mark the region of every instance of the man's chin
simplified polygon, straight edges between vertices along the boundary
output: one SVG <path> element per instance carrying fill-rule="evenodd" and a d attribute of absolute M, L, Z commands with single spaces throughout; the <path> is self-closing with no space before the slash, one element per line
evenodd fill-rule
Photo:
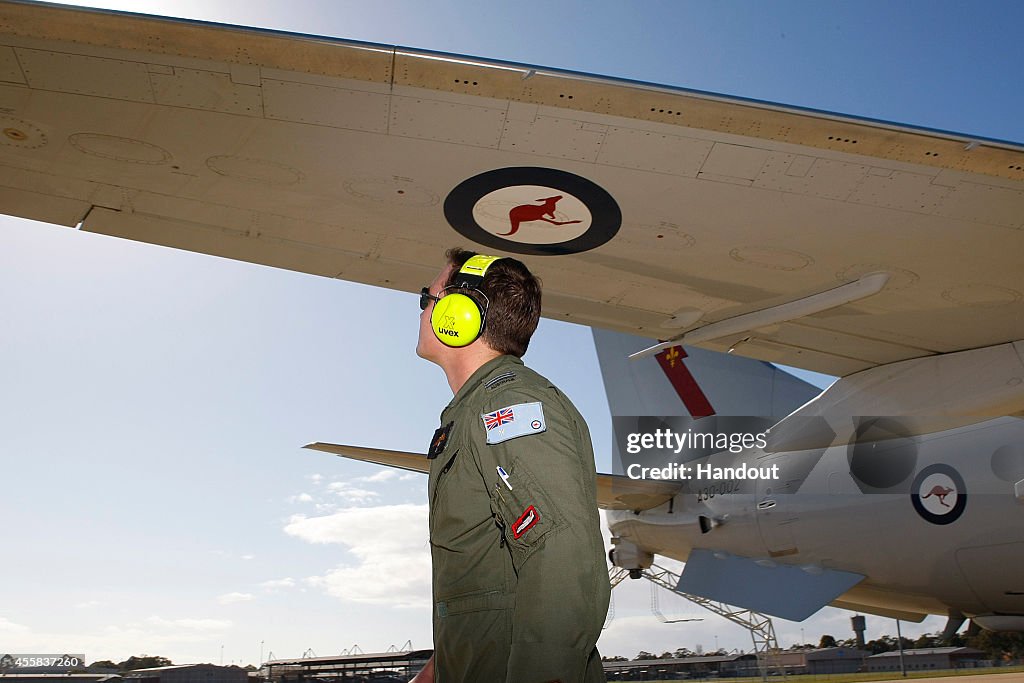
<path fill-rule="evenodd" d="M 418 344 L 415 350 L 416 355 L 420 358 L 436 364 L 438 363 L 435 354 L 431 353 L 431 349 L 427 348 L 422 344 Z"/>

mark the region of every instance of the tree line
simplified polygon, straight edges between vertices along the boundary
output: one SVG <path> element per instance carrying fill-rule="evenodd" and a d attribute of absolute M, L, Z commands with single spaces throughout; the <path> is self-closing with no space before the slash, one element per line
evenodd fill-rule
<path fill-rule="evenodd" d="M 110 660 L 98 660 L 89 665 L 86 671 L 110 671 L 115 670 L 120 673 L 141 669 L 145 669 L 169 666 L 173 666 L 173 662 L 168 658 L 143 654 L 139 656 L 133 656 L 123 661 L 116 663 Z M 256 667 L 249 665 L 243 668 L 250 671 L 255 671 Z"/>
<path fill-rule="evenodd" d="M 985 652 L 989 659 L 998 660 L 1024 659 L 1024 633 L 1016 632 L 997 632 L 982 630 L 975 635 L 955 634 L 949 641 L 943 641 L 940 633 L 924 634 L 916 639 L 902 638 L 903 649 L 911 649 L 949 647 L 971 647 Z M 641 650 L 632 660 L 687 658 L 699 656 L 724 656 L 729 653 L 722 649 L 701 653 L 682 647 L 674 651 L 666 651 L 659 655 Z M 795 643 L 790 646 L 789 650 L 807 650 L 832 647 L 845 647 L 857 649 L 856 639 L 838 640 L 831 635 L 826 634 L 821 637 L 817 645 L 810 643 Z M 867 641 L 861 649 L 873 654 L 899 650 L 899 642 L 895 636 L 884 635 L 876 639 Z M 603 657 L 603 661 L 630 661 L 628 657 L 618 656 Z"/>
<path fill-rule="evenodd" d="M 903 649 L 912 649 L 950 647 L 971 647 L 985 652 L 990 659 L 1018 659 L 1024 657 L 1024 632 L 997 632 L 981 630 L 975 634 L 958 633 L 948 640 L 943 640 L 941 633 L 924 634 L 916 639 L 902 638 Z M 885 635 L 877 639 L 865 642 L 863 649 L 873 654 L 898 650 L 901 644 L 895 636 Z M 856 639 L 837 640 L 829 635 L 823 635 L 817 647 L 844 647 L 857 648 Z M 811 648 L 810 644 L 795 645 L 790 649 Z"/>

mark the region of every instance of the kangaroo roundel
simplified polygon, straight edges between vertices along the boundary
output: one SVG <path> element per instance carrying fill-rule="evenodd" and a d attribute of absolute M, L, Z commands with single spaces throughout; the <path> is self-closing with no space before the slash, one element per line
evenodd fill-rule
<path fill-rule="evenodd" d="M 616 234 L 621 224 L 621 212 L 615 200 L 603 188 L 580 176 L 555 169 L 528 167 L 515 167 L 489 171 L 463 181 L 448 195 L 444 206 L 445 216 L 452 227 L 461 234 L 479 244 L 514 253 L 537 255 L 555 255 L 582 252 L 604 244 Z"/>
<path fill-rule="evenodd" d="M 962 476 L 953 468 L 944 464 L 934 464 L 921 470 L 911 486 L 911 501 L 914 508 L 923 519 L 934 524 L 943 525 L 952 523 L 962 515 L 967 503 L 967 492 Z"/>

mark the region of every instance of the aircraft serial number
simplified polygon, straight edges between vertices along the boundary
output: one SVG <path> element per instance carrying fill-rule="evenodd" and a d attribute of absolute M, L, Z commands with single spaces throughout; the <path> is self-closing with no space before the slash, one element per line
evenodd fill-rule
<path fill-rule="evenodd" d="M 712 499 L 717 495 L 723 495 L 733 493 L 739 491 L 740 487 L 740 482 L 735 480 L 722 482 L 701 488 L 697 492 L 697 502 L 701 502 Z"/>

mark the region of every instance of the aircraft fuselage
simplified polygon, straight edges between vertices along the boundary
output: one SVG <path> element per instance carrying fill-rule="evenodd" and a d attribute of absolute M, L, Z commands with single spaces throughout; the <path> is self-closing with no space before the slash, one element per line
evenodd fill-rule
<path fill-rule="evenodd" d="M 929 614 L 965 614 L 984 626 L 1005 628 L 1024 623 L 1024 501 L 1019 481 L 1024 480 L 1024 420 L 1006 417 L 921 435 L 902 436 L 896 419 L 863 418 L 849 441 L 798 450 L 770 452 L 756 447 L 735 455 L 724 452 L 686 464 L 735 469 L 777 467 L 778 478 L 689 479 L 670 504 L 638 513 L 610 510 L 608 521 L 614 535 L 652 553 L 686 561 L 695 549 L 751 559 L 764 566 L 789 565 L 811 574 L 834 570 L 861 575 L 865 578 L 831 602 L 838 606 L 913 619 Z"/>

